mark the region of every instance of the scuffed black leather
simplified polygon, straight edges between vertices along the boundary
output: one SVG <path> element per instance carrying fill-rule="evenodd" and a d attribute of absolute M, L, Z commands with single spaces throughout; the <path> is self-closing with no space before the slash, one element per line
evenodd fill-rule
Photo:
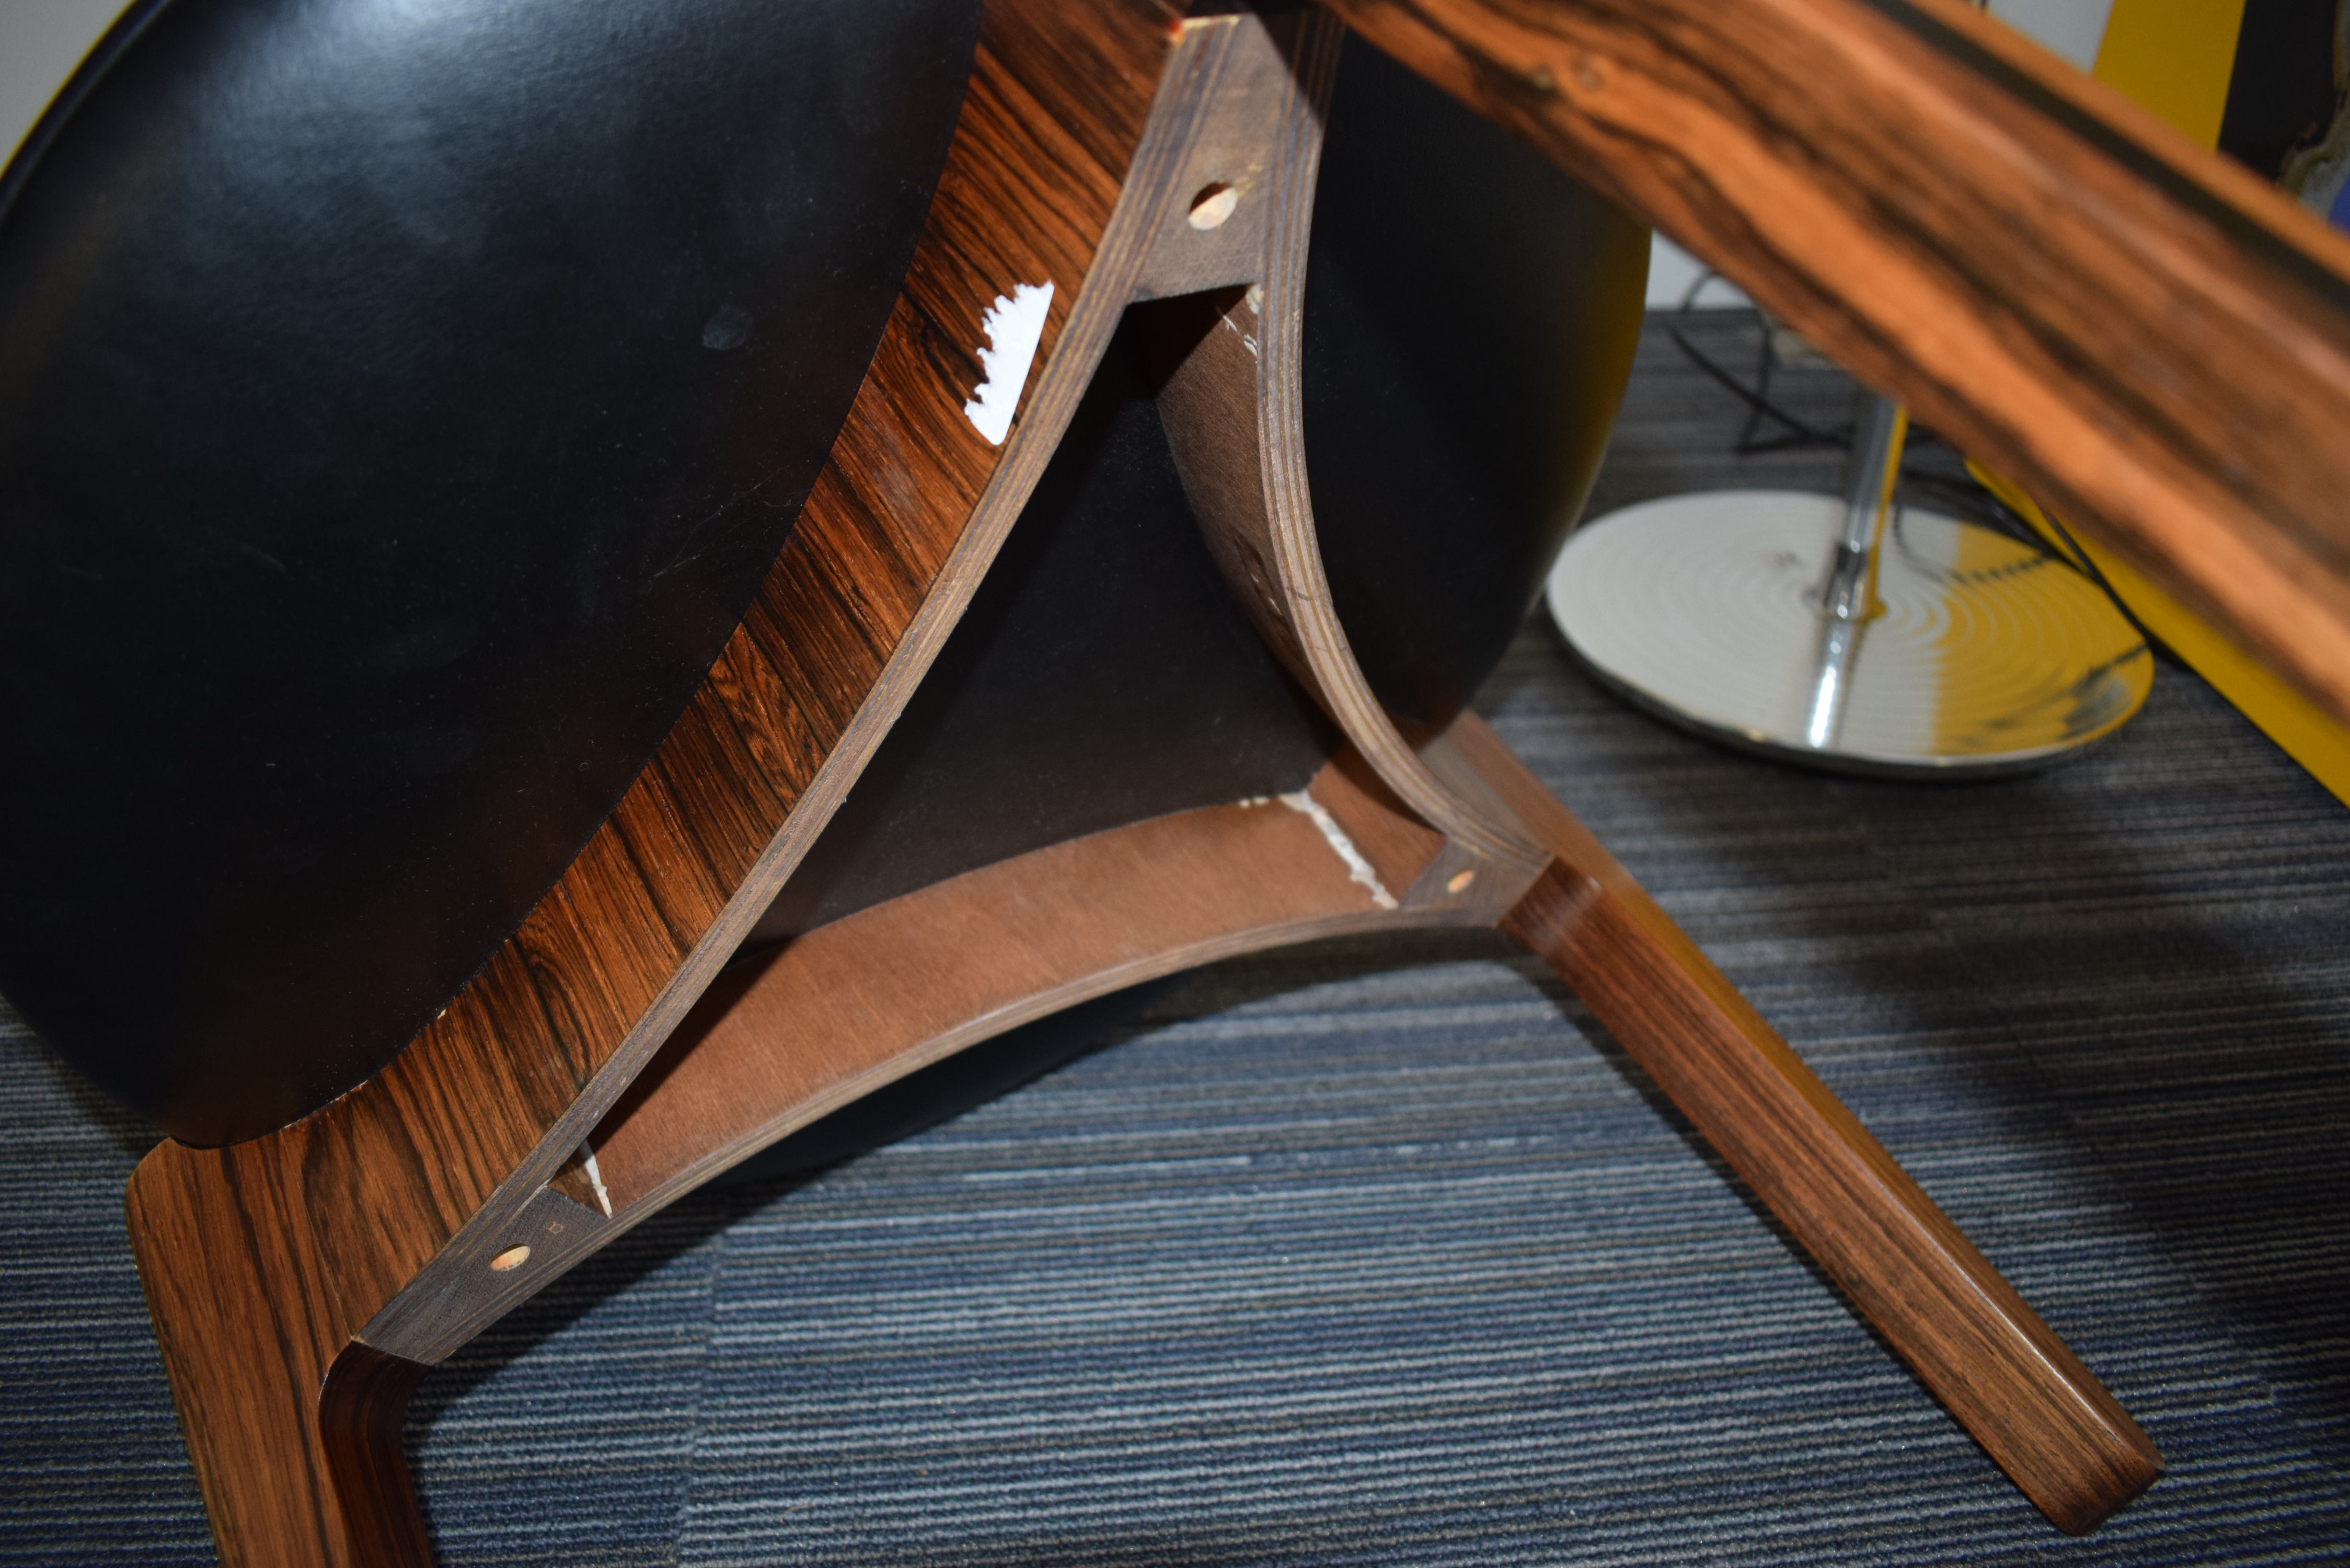
<path fill-rule="evenodd" d="M 785 539 L 879 341 L 943 161 L 977 36 L 974 0 L 177 0 L 119 29 L 11 169 L 0 219 L 0 991 L 99 1083 L 189 1142 L 222 1143 L 277 1127 L 365 1079 L 429 1021 L 508 934 L 601 822 L 681 711 Z"/>

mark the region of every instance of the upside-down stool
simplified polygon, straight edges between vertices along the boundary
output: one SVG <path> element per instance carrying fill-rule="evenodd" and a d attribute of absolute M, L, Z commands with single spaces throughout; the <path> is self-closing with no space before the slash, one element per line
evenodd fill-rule
<path fill-rule="evenodd" d="M 961 1047 L 1087 997 L 1222 956 L 1344 931 L 1498 926 L 1552 964 L 1923 1380 L 2052 1520 L 2085 1530 L 2155 1479 L 2159 1458 L 2110 1396 L 1599 846 L 1468 711 L 1590 485 L 1638 331 L 1644 230 L 1428 86 L 1311 13 L 1177 17 L 1150 4 L 694 0 L 483 8 L 459 27 L 388 0 L 183 0 L 135 7 L 58 101 L 0 187 L 0 765 L 25 791 L 0 825 L 0 989 L 87 1074 L 169 1129 L 130 1188 L 131 1236 L 216 1541 L 231 1563 L 430 1562 L 400 1446 L 401 1411 L 426 1367 L 660 1207 L 795 1129 Z"/>

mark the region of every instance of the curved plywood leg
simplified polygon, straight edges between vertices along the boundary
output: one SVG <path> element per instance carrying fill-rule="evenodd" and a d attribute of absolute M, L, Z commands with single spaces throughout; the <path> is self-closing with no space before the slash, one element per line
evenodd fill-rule
<path fill-rule="evenodd" d="M 604 1190 L 598 1196 L 579 1164 L 566 1168 L 556 1186 L 590 1203 L 610 1202 L 617 1225 L 629 1225 L 734 1163 L 831 1110 L 963 1047 L 1092 997 L 1227 956 L 1349 931 L 1492 921 L 1471 887 L 1422 899 L 1403 896 L 1440 857 L 1445 842 L 1400 808 L 1354 756 L 1341 756 L 1295 794 L 1182 812 L 1065 842 L 967 873 L 842 919 L 736 967 L 589 1138 Z"/>
<path fill-rule="evenodd" d="M 526 1277 L 532 1292 L 695 1187 L 791 1131 L 950 1053 L 1091 996 L 1232 954 L 1353 930 L 1491 921 L 1472 890 L 1409 898 L 1444 842 L 1399 806 L 1355 756 L 1343 756 L 1295 794 L 1184 812 L 1070 841 L 966 874 L 853 915 L 733 966 L 591 1136 L 598 1180 L 574 1161 L 541 1198 L 572 1214 Z M 334 1158 L 333 1145 L 297 1134 L 216 1151 L 162 1145 L 136 1171 L 129 1193 L 130 1229 L 187 1438 L 226 1563 L 409 1568 L 433 1561 L 401 1451 L 401 1416 L 425 1366 L 354 1339 L 306 1219 L 313 1160 Z"/>
<path fill-rule="evenodd" d="M 1511 899 L 1499 919 L 1565 978 L 2021 1489 L 2063 1529 L 2086 1531 L 2161 1474 L 2159 1455 L 2116 1401 L 1679 930 L 1472 716 L 1429 744 L 1412 745 L 1380 707 L 1346 641 L 1323 570 L 1305 479 L 1299 346 L 1314 142 L 1304 135 L 1275 192 L 1256 287 L 1170 308 L 1162 326 L 1170 368 L 1159 405 L 1188 493 L 1230 585 L 1271 645 L 1404 803 L 1447 836 L 1461 866 Z"/>
<path fill-rule="evenodd" d="M 1214 959 L 1346 931 L 1497 921 L 1475 877 L 1439 874 L 1461 853 L 1388 793 L 1357 753 L 1344 753 L 1296 795 L 1180 813 L 1046 847 L 860 911 L 733 968 L 589 1137 L 598 1170 L 567 1165 L 543 1198 L 592 1220 L 534 1282 L 535 1287 L 739 1160 L 837 1107 L 964 1046 L 1087 998 Z M 2085 1530 L 2159 1475 L 2161 1460 L 2110 1396 L 1562 806 L 1471 717 L 1436 742 L 1438 771 L 1484 784 L 1484 805 L 1525 824 L 1554 858 L 1497 922 L 1550 961 L 2033 1500 L 2066 1529 Z M 422 1366 L 337 1336 L 339 1315 L 317 1256 L 298 1244 L 304 1151 L 287 1145 L 198 1153 L 168 1146 L 144 1163 L 132 1186 L 133 1229 L 182 1413 L 230 1561 L 407 1563 L 431 1561 L 399 1449 L 399 1417 Z"/>
<path fill-rule="evenodd" d="M 328 1277 L 308 1238 L 299 1148 L 267 1141 L 202 1152 L 165 1143 L 135 1170 L 127 1196 L 129 1227 L 182 1426 L 224 1562 L 238 1564 L 325 1564 L 338 1568 L 421 1568 L 434 1560 L 401 1451 L 401 1417 L 425 1367 L 350 1340 Z"/>

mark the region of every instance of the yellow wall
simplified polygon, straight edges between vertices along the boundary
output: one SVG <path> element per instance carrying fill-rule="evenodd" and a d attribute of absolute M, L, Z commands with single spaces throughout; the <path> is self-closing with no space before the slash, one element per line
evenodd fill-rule
<path fill-rule="evenodd" d="M 2166 644 L 2340 800 L 2350 805 L 2350 730 L 2127 566 L 2074 535 L 2074 539 L 2149 631 Z M 2060 555 L 2071 556 L 2065 542 L 2027 495 L 1995 475 L 1970 464 L 1970 471 L 2040 533 Z"/>
<path fill-rule="evenodd" d="M 2114 0 L 2093 76 L 2115 87 L 2207 148 L 2217 147 L 2245 0 Z"/>
<path fill-rule="evenodd" d="M 2114 0 L 2094 72 L 2208 149 L 2217 146 L 2245 0 Z M 2110 554 L 2084 541 L 2082 547 L 2142 622 L 2338 797 L 2350 805 L 2350 730 Z M 2063 552 L 2062 542 L 2030 499 L 1993 475 L 1977 474 Z"/>

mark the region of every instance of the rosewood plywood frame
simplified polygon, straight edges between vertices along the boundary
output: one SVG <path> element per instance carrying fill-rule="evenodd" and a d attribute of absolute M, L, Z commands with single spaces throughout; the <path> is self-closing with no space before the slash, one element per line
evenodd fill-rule
<path fill-rule="evenodd" d="M 1377 704 L 1334 613 L 1315 541 L 1299 413 L 1304 241 L 1312 213 L 1311 157 L 1297 157 L 1307 174 L 1276 189 L 1261 282 L 1218 312 L 1211 301 L 1166 329 L 1185 352 L 1161 395 L 1161 409 L 1191 500 L 1232 587 L 1275 649 L 1342 727 L 1396 796 L 1448 839 L 1404 903 L 1451 896 L 1524 941 L 1565 977 L 2013 1480 L 2062 1527 L 2086 1530 L 2159 1474 L 2159 1456 L 2121 1407 L 1662 912 L 1472 717 L 1415 750 Z"/>
<path fill-rule="evenodd" d="M 951 1050 L 1085 996 L 1222 954 L 1338 931 L 1401 925 L 1501 924 L 1563 973 L 2024 1490 L 2066 1529 L 2085 1529 L 2156 1477 L 2160 1461 L 2127 1417 L 1681 935 L 1473 720 L 1408 738 L 1380 711 L 1330 609 L 1305 491 L 1298 426 L 1296 322 L 1319 122 L 1336 30 L 1322 18 L 1171 20 L 1148 6 L 989 5 L 962 125 L 903 297 L 829 463 L 760 598 L 671 738 L 588 850 L 447 1012 L 377 1079 L 290 1128 L 225 1150 L 159 1147 L 132 1179 L 130 1218 L 163 1350 L 224 1558 L 234 1563 L 430 1562 L 399 1446 L 400 1414 L 422 1368 L 660 1205 L 776 1137 Z M 711 982 L 861 767 L 985 569 L 1128 303 L 1151 299 L 1175 366 L 1163 411 L 1189 493 L 1228 576 L 1270 642 L 1345 729 L 1352 745 L 1296 796 L 1203 808 L 1047 847 L 849 916 Z M 1008 443 L 991 448 L 964 418 L 986 306 L 1024 283 L 1055 287 L 1038 369 Z M 1194 223 L 1193 197 L 1236 192 L 1222 223 Z M 565 1162 L 584 1141 L 598 1151 L 602 1190 Z"/>
<path fill-rule="evenodd" d="M 1085 836 L 975 870 L 824 926 L 727 972 L 594 1134 L 600 1177 L 618 1221 L 633 1224 L 712 1175 L 829 1111 L 964 1046 L 1093 996 L 1236 953 L 1363 929 L 1482 922 L 1455 900 L 1382 903 L 1379 889 L 1409 887 L 1443 847 L 1443 838 L 1408 814 L 1351 752 L 1333 760 L 1299 794 L 1200 808 Z M 1309 803 L 1371 867 L 1371 881 L 1357 876 Z"/>
<path fill-rule="evenodd" d="M 442 1015 L 374 1080 L 282 1132 L 221 1150 L 161 1146 L 135 1173 L 127 1202 L 142 1273 L 218 1544 L 233 1563 L 429 1561 L 392 1440 L 375 1430 L 404 1397 L 401 1368 L 430 1363 L 550 1277 L 597 1221 L 543 1185 L 713 976 L 846 790 L 941 640 L 1047 459 L 1128 296 L 1177 157 L 1221 65 L 1216 29 L 1189 35 L 1155 5 L 988 4 L 956 136 L 899 301 L 825 471 L 752 609 L 662 748 L 578 859 Z M 962 411 L 980 381 L 984 311 L 1022 285 L 1055 287 L 1033 383 L 1006 445 L 991 448 Z M 409 1520 L 404 1532 L 361 1526 L 361 1518 Z"/>
<path fill-rule="evenodd" d="M 1352 27 L 1692 249 L 1856 373 L 2085 526 L 2339 716 L 2350 720 L 2350 242 L 2241 169 L 2226 163 L 1960 0 L 1327 0 Z"/>

